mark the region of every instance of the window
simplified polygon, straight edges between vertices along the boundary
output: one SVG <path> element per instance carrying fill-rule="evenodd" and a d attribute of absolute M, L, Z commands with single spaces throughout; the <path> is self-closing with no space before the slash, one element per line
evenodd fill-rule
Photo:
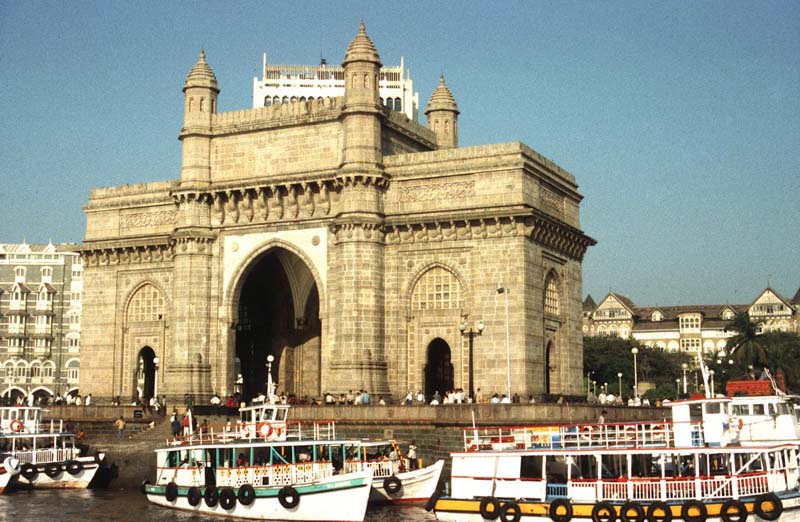
<path fill-rule="evenodd" d="M 48 282 L 51 280 L 53 271 L 52 267 L 42 267 L 41 270 L 41 275 L 42 281 L 44 281 Z"/>
<path fill-rule="evenodd" d="M 55 366 L 53 362 L 49 361 L 48 361 L 44 363 L 43 368 L 43 377 L 48 378 L 52 379 L 54 375 Z"/>
<path fill-rule="evenodd" d="M 68 341 L 68 347 L 71 348 L 79 348 L 80 344 L 80 342 L 79 338 L 69 338 Z"/>
<path fill-rule="evenodd" d="M 267 107 L 271 106 L 272 104 L 272 98 L 268 96 L 267 95 L 264 99 L 264 106 Z"/>
<path fill-rule="evenodd" d="M 618 336 L 617 327 L 615 326 L 610 326 L 609 329 L 609 336 L 613 337 L 617 337 Z"/>
<path fill-rule="evenodd" d="M 412 310 L 436 309 L 456 309 L 461 308 L 460 293 L 460 283 L 453 273 L 446 269 L 438 266 L 426 271 L 417 282 L 412 293 Z"/>
<path fill-rule="evenodd" d="M 26 268 L 24 267 L 15 267 L 14 271 L 15 275 L 15 281 L 18 282 L 24 282 L 25 280 L 26 272 Z"/>
<path fill-rule="evenodd" d="M 392 98 L 387 98 L 386 101 L 386 107 L 390 110 L 394 110 L 394 104 Z"/>
<path fill-rule="evenodd" d="M 73 266 L 71 274 L 71 278 L 74 280 L 78 280 L 82 278 L 82 267 L 78 266 Z"/>
<path fill-rule="evenodd" d="M 560 299 L 558 283 L 558 278 L 555 272 L 551 271 L 548 275 L 545 284 L 545 295 L 544 310 L 546 314 L 556 316 L 560 315 Z"/>
<path fill-rule="evenodd" d="M 692 338 L 694 339 L 681 339 L 680 342 L 681 351 L 685 352 L 690 351 L 699 352 L 701 343 L 700 339 Z"/>
<path fill-rule="evenodd" d="M 663 314 L 659 311 L 654 311 L 651 316 L 651 320 L 655 322 L 658 322 L 663 320 Z"/>
<path fill-rule="evenodd" d="M 72 360 L 67 363 L 66 367 L 67 371 L 67 379 L 70 381 L 77 381 L 79 378 L 79 362 L 76 360 Z"/>
<path fill-rule="evenodd" d="M 164 311 L 164 299 L 161 292 L 154 286 L 150 284 L 146 284 L 136 291 L 128 306 L 127 317 L 129 322 L 152 321 L 162 320 Z"/>
<path fill-rule="evenodd" d="M 35 378 L 36 379 L 40 378 L 42 373 L 42 369 L 39 363 L 34 362 L 31 367 L 30 369 L 31 373 L 31 378 Z"/>
<path fill-rule="evenodd" d="M 690 316 L 681 316 L 679 320 L 680 328 L 681 331 L 690 330 L 700 330 L 700 317 L 696 315 Z"/>

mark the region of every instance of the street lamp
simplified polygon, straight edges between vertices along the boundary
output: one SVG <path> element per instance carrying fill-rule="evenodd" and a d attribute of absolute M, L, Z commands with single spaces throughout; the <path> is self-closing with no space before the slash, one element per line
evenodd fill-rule
<path fill-rule="evenodd" d="M 608 394 L 608 384 L 606 381 L 604 384 L 604 393 L 607 394 Z"/>
<path fill-rule="evenodd" d="M 158 366 L 160 362 L 160 360 L 158 357 L 154 357 L 152 361 L 154 366 L 154 381 L 153 394 L 157 401 L 158 399 L 157 387 L 158 385 Z"/>
<path fill-rule="evenodd" d="M 712 369 L 709 371 L 711 387 L 711 398 L 715 397 L 715 392 L 714 388 L 715 386 L 714 379 L 715 371 Z"/>
<path fill-rule="evenodd" d="M 274 393 L 275 384 L 274 384 L 271 372 L 271 368 L 274 357 L 271 353 L 267 358 L 267 399 L 269 402 L 274 404 L 275 400 Z"/>
<path fill-rule="evenodd" d="M 680 388 L 681 380 L 680 378 L 676 378 L 676 400 L 679 396 L 680 394 Z"/>
<path fill-rule="evenodd" d="M 637 363 L 637 355 L 639 351 L 638 348 L 635 347 L 630 350 L 633 355 L 634 371 L 634 392 L 636 397 L 640 396 L 639 395 L 638 390 L 638 386 Z"/>
<path fill-rule="evenodd" d="M 687 393 L 687 384 L 686 373 L 688 368 L 688 364 L 686 363 L 682 363 L 681 368 L 682 366 L 683 378 L 683 392 L 685 396 Z"/>
<path fill-rule="evenodd" d="M 471 323 L 469 326 L 463 318 L 459 328 L 463 336 L 467 334 L 468 338 L 468 395 L 471 400 L 475 400 L 473 381 L 473 337 L 476 332 L 480 336 L 484 328 L 484 323 L 481 321 L 478 322 L 474 331 Z"/>
<path fill-rule="evenodd" d="M 507 396 L 510 400 L 511 394 L 510 360 L 510 342 L 509 319 L 509 314 L 508 310 L 509 302 L 509 289 L 505 287 L 496 288 L 497 294 L 505 294 L 505 315 L 506 337 L 506 347 L 507 369 Z"/>
<path fill-rule="evenodd" d="M 592 380 L 592 390 L 594 395 L 597 395 L 596 390 L 596 380 Z"/>
<path fill-rule="evenodd" d="M 621 379 L 622 375 L 622 372 L 618 372 L 617 377 L 618 375 L 619 389 L 619 394 L 621 397 L 622 393 L 622 383 Z"/>

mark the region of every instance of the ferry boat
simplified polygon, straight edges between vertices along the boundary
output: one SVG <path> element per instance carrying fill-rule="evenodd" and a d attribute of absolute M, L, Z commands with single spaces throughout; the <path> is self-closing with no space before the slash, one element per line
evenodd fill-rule
<path fill-rule="evenodd" d="M 361 460 L 349 460 L 345 467 L 352 470 L 363 469 L 371 469 L 373 473 L 373 481 L 370 502 L 375 503 L 418 503 L 427 502 L 436 491 L 445 461 L 441 459 L 430 465 L 424 467 L 420 466 L 421 458 L 414 462 L 402 453 L 399 443 L 395 440 L 362 440 Z"/>
<path fill-rule="evenodd" d="M 38 407 L 14 407 L 0 407 L 0 459 L 4 462 L 4 469 L 8 472 L 5 463 L 13 464 L 16 460 L 19 466 L 19 471 L 9 484 L 10 488 L 18 486 L 53 489 L 83 489 L 89 486 L 100 468 L 106 463 L 104 453 L 99 453 L 94 456 L 84 455 L 84 450 L 77 442 L 75 434 L 65 432 L 63 420 L 42 421 L 43 410 Z"/>
<path fill-rule="evenodd" d="M 275 404 L 274 384 L 269 369 L 265 402 L 240 409 L 239 422 L 219 427 L 203 427 L 195 432 L 190 416 L 188 433 L 168 441 L 165 447 L 156 450 L 156 477 L 154 485 L 145 480 L 141 489 L 150 502 L 168 508 L 204 514 L 238 518 L 281 521 L 362 522 L 365 516 L 373 479 L 372 469 L 363 468 L 351 470 L 346 467 L 347 460 L 360 460 L 361 444 L 359 440 L 336 439 L 334 421 L 322 421 L 306 424 L 288 421 L 288 405 Z"/>
<path fill-rule="evenodd" d="M 477 522 L 500 519 L 509 522 L 590 520 L 595 521 L 668 521 L 681 519 L 689 522 L 763 520 L 800 520 L 800 474 L 797 443 L 774 444 L 742 444 L 735 440 L 737 424 L 732 427 L 723 399 L 672 402 L 673 421 L 588 425 L 540 426 L 465 430 L 464 451 L 452 454 L 451 495 L 435 499 L 433 507 L 438 521 Z M 699 420 L 692 417 L 698 410 L 703 415 Z"/>

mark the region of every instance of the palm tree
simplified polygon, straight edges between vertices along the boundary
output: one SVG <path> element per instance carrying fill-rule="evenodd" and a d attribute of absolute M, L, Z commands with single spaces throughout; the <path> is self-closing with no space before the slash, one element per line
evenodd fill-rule
<path fill-rule="evenodd" d="M 743 366 L 752 365 L 753 368 L 762 368 L 768 366 L 768 360 L 766 348 L 760 336 L 757 332 L 756 327 L 751 321 L 748 312 L 743 312 L 736 315 L 731 323 L 725 327 L 725 331 L 732 331 L 737 332 L 727 343 L 730 348 L 729 353 L 737 363 Z"/>

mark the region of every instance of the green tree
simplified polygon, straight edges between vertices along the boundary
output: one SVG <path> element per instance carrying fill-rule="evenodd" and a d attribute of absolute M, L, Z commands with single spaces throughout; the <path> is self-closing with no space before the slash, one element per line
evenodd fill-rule
<path fill-rule="evenodd" d="M 728 340 L 727 345 L 729 348 L 728 352 L 737 364 L 744 367 L 752 365 L 755 371 L 760 373 L 761 369 L 768 365 L 768 359 L 762 336 L 757 333 L 756 326 L 751 322 L 748 312 L 743 312 L 736 315 L 731 324 L 725 327 L 725 331 L 730 331 L 735 332 L 735 336 Z"/>

